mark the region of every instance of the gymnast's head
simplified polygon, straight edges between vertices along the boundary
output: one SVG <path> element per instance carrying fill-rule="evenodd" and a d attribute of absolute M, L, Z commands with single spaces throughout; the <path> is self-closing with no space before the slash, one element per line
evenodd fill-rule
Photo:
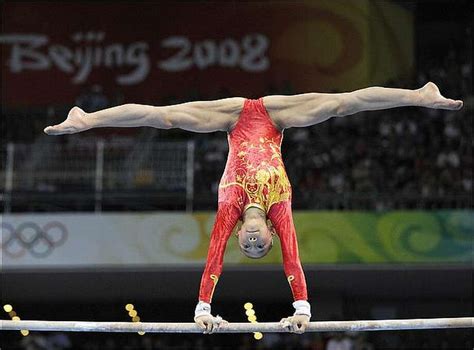
<path fill-rule="evenodd" d="M 239 246 L 243 254 L 250 258 L 255 259 L 262 258 L 269 252 L 273 245 L 273 236 L 275 233 L 273 227 L 267 221 L 266 214 L 262 209 L 255 207 L 250 207 L 244 212 L 242 225 L 237 233 Z"/>

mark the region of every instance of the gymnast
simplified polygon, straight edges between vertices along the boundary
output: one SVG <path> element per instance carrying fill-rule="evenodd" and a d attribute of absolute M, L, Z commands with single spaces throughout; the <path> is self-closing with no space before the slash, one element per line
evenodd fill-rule
<path fill-rule="evenodd" d="M 281 325 L 290 332 L 304 333 L 311 316 L 311 308 L 308 302 L 306 283 L 299 257 L 296 233 L 292 216 L 291 201 L 292 191 L 281 156 L 281 146 L 284 129 L 292 127 L 305 127 L 320 123 L 332 117 L 344 117 L 358 112 L 408 106 L 416 106 L 439 109 L 459 110 L 464 102 L 443 97 L 434 83 L 430 82 L 421 88 L 413 90 L 377 87 L 371 87 L 347 93 L 308 93 L 289 96 L 278 95 L 268 96 L 255 100 L 238 97 L 209 101 L 199 101 L 167 106 L 153 106 L 134 104 L 126 104 L 88 114 L 76 106 L 71 109 L 65 121 L 57 125 L 46 127 L 44 131 L 49 135 L 71 134 L 99 127 L 136 127 L 147 126 L 163 129 L 180 128 L 189 131 L 203 133 L 219 131 L 228 132 L 229 152 L 224 173 L 219 184 L 217 213 L 212 231 L 205 268 L 202 276 L 194 320 L 202 328 L 204 333 L 211 333 L 225 323 L 219 316 L 214 317 L 211 313 L 211 300 L 223 267 L 223 258 L 227 242 L 240 219 L 243 223 L 237 233 L 239 247 L 243 254 L 252 259 L 263 258 L 272 247 L 274 234 L 280 238 L 285 274 L 293 295 L 295 314 L 281 320 Z"/>

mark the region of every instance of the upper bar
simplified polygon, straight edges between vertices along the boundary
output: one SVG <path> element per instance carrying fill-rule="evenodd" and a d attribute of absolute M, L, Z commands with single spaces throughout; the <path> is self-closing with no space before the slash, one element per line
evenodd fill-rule
<path fill-rule="evenodd" d="M 19 321 L 1 320 L 0 331 L 13 330 L 50 331 L 81 332 L 131 332 L 164 333 L 201 333 L 204 331 L 193 323 L 157 323 L 105 322 L 63 321 Z M 361 331 L 406 330 L 456 328 L 474 328 L 474 317 L 462 317 L 458 318 L 405 319 L 358 321 L 342 321 L 310 322 L 305 332 Z M 286 329 L 282 328 L 281 324 L 276 322 L 267 323 L 229 323 L 221 326 L 215 333 L 250 333 L 255 332 L 272 333 L 288 333 Z"/>

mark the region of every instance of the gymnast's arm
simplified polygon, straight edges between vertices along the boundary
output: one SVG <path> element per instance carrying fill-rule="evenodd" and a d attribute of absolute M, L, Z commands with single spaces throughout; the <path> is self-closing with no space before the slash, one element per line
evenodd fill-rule
<path fill-rule="evenodd" d="M 463 105 L 463 101 L 444 98 L 434 83 L 430 82 L 416 90 L 378 87 L 371 87 L 346 93 L 311 93 L 289 96 L 266 96 L 263 100 L 266 108 L 274 122 L 282 129 L 293 127 L 304 127 L 320 123 L 332 117 L 341 117 L 354 114 L 363 111 L 377 110 L 407 106 L 416 106 L 436 109 L 459 110 Z"/>
<path fill-rule="evenodd" d="M 57 125 L 45 127 L 44 132 L 50 135 L 72 134 L 98 127 L 138 127 L 145 126 L 163 129 L 177 128 L 200 133 L 219 131 L 227 131 L 238 118 L 244 102 L 244 98 L 236 97 L 210 101 L 199 101 L 167 106 L 155 106 L 136 104 L 125 104 L 91 113 L 87 113 L 78 107 L 72 107 L 65 121 Z"/>
<path fill-rule="evenodd" d="M 291 332 L 300 333 L 304 332 L 311 316 L 311 309 L 310 305 L 307 301 L 307 288 L 304 274 L 299 257 L 298 246 L 295 227 L 293 221 L 290 201 L 285 201 L 274 204 L 269 211 L 268 216 L 272 223 L 280 239 L 285 274 L 290 285 L 294 300 L 293 305 L 295 309 L 294 315 L 281 320 L 282 325 Z"/>
<path fill-rule="evenodd" d="M 232 203 L 219 202 L 218 208 L 211 236 L 205 268 L 201 280 L 198 303 L 196 307 L 194 321 L 207 333 L 212 333 L 215 329 L 219 327 L 222 320 L 220 317 L 213 317 L 211 313 L 211 304 L 214 291 L 223 268 L 224 255 L 227 243 L 230 236 L 241 215 L 241 209 L 236 205 Z"/>

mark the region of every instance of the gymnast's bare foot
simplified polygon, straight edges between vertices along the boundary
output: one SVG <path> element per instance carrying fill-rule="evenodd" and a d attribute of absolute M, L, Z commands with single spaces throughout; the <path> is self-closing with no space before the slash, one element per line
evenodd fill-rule
<path fill-rule="evenodd" d="M 72 134 L 87 130 L 91 128 L 87 122 L 87 113 L 77 106 L 72 108 L 68 114 L 67 119 L 63 122 L 57 125 L 49 126 L 44 129 L 44 132 L 49 135 L 53 135 Z"/>
<path fill-rule="evenodd" d="M 455 100 L 446 98 L 442 96 L 437 85 L 432 82 L 429 82 L 421 88 L 417 90 L 420 96 L 420 105 L 424 107 L 431 108 L 450 110 L 458 110 L 462 108 L 463 104 L 462 100 Z"/>

